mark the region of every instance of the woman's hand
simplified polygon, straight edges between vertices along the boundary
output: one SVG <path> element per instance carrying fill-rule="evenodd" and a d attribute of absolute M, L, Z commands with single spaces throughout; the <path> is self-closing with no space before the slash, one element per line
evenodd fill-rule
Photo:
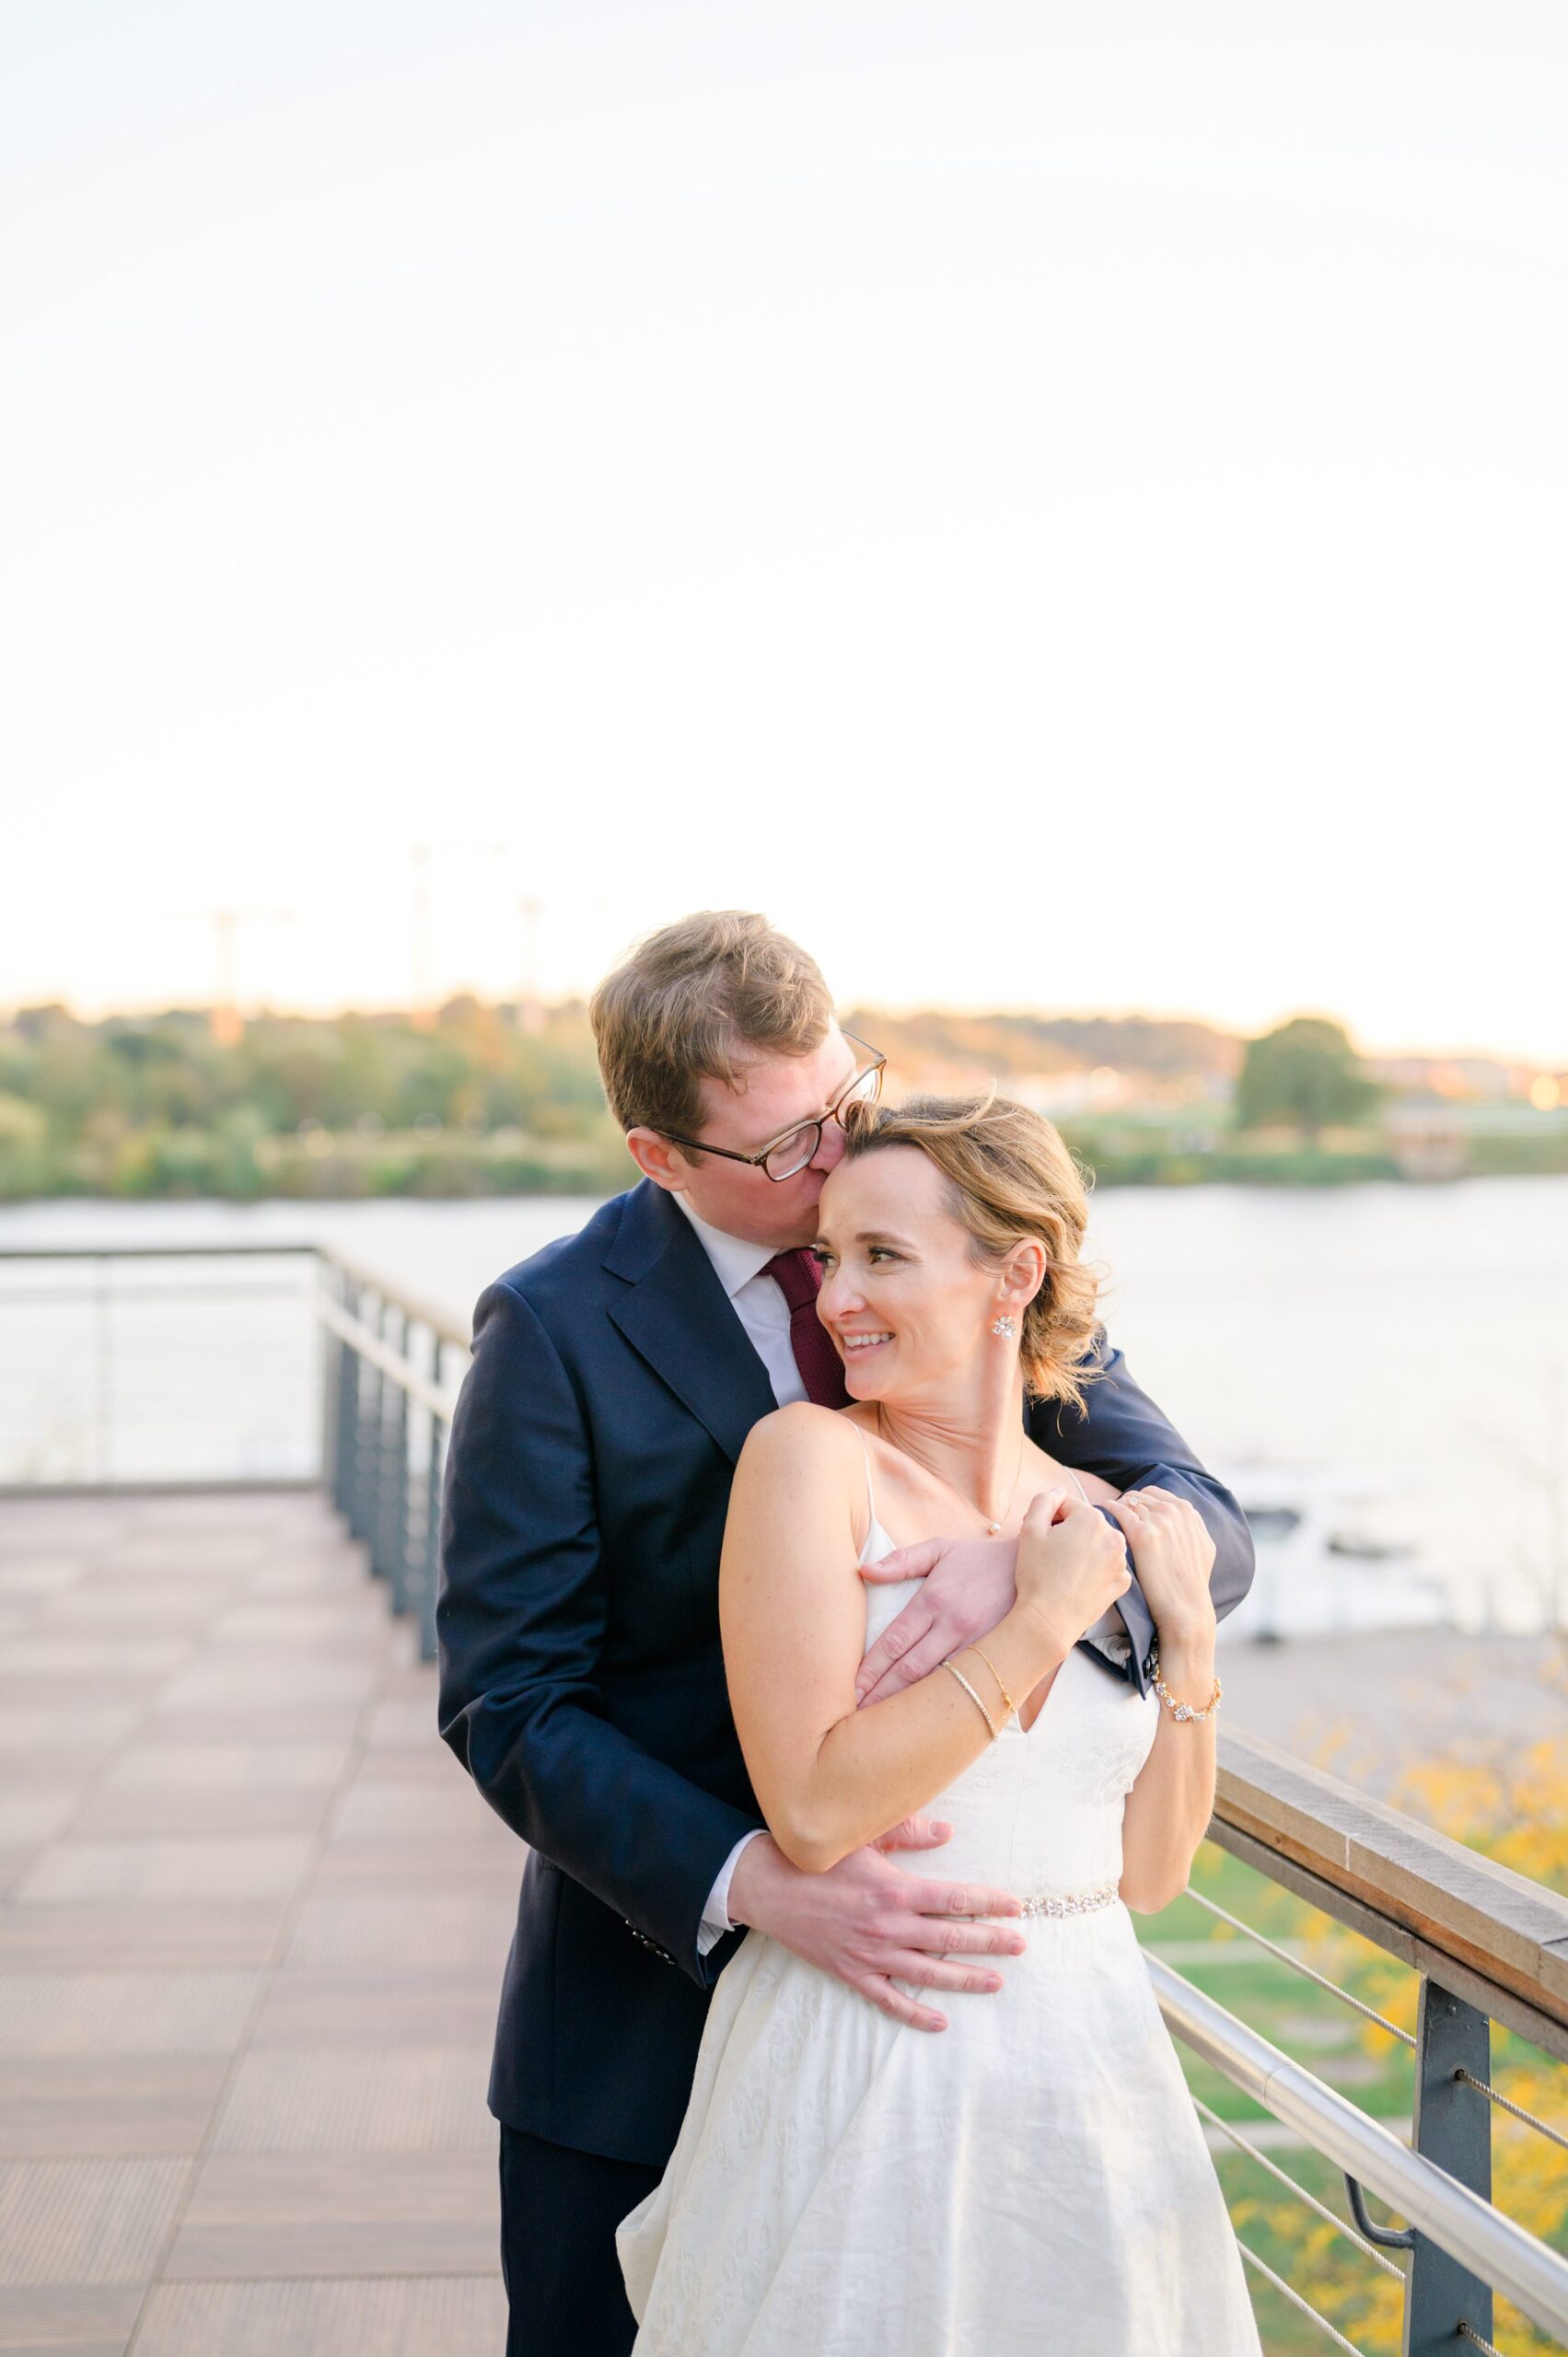
<path fill-rule="evenodd" d="M 1051 1626 L 1067 1651 L 1132 1585 L 1124 1543 L 1099 1510 L 1063 1489 L 1042 1492 L 1029 1503 L 1019 1537 L 1016 1563 L 1016 1587 L 1018 1606 Z"/>
<path fill-rule="evenodd" d="M 1170 1492 L 1153 1487 L 1127 1493 L 1107 1508 L 1125 1531 L 1141 1588 L 1159 1635 L 1167 1645 L 1190 1636 L 1212 1636 L 1216 1624 L 1209 1582 L 1215 1557 L 1215 1545 L 1195 1506 Z"/>

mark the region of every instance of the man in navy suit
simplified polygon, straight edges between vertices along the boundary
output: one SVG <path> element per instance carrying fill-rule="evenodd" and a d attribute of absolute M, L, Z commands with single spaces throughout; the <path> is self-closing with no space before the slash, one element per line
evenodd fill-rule
<path fill-rule="evenodd" d="M 932 1991 L 989 1988 L 994 1958 L 1016 1952 L 1007 1895 L 904 1873 L 897 1850 L 939 1846 L 940 1833 L 916 1819 L 820 1876 L 793 1868 L 761 1829 L 727 1705 L 717 1617 L 718 1566 L 732 1469 L 753 1422 L 792 1399 L 842 1404 L 839 1369 L 812 1307 L 815 1203 L 842 1149 L 842 1113 L 881 1083 L 877 1052 L 841 1031 L 816 965 L 758 916 L 705 912 L 656 933 L 598 989 L 591 1008 L 604 1083 L 643 1181 L 490 1286 L 476 1307 L 473 1362 L 453 1422 L 443 1520 L 439 1711 L 441 1734 L 528 1851 L 500 2007 L 489 2101 L 501 2125 L 502 2242 L 510 2311 L 508 2357 L 622 2357 L 635 2336 L 614 2252 L 614 2227 L 663 2174 L 688 2098 L 709 1991 L 747 1926 L 757 1926 L 898 2017 L 931 2028 L 940 2020 L 898 1981 Z M 1211 1591 L 1222 1616 L 1247 1592 L 1253 1557 L 1241 1513 L 1138 1387 L 1101 1335 L 1086 1412 L 1031 1410 L 1032 1436 L 1056 1458 L 1126 1489 L 1155 1484 L 1192 1499 L 1217 1545 Z M 1011 1541 L 923 1550 L 924 1587 L 879 1647 L 871 1673 L 888 1692 L 997 1622 L 1011 1601 Z M 1115 1675 L 1146 1688 L 1153 1626 L 1136 1581 L 1081 1642 Z"/>

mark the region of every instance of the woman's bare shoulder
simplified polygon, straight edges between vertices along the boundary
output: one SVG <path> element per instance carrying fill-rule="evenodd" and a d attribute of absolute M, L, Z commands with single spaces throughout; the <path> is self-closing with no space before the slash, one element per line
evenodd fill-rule
<path fill-rule="evenodd" d="M 864 1540 L 856 1531 L 857 1503 L 865 1495 L 865 1477 L 860 1446 L 841 1413 L 802 1401 L 784 1407 L 761 1419 L 749 1434 L 737 1466 L 726 1527 L 726 1562 L 731 1534 L 753 1534 L 760 1528 L 771 1535 L 770 1544 L 782 1562 L 792 1562 L 802 1543 L 829 1565 L 836 1545 L 830 1535 L 840 1531 Z M 743 1550 L 752 1570 L 757 1566 L 748 1537 Z"/>
<path fill-rule="evenodd" d="M 842 1458 L 847 1462 L 853 1427 L 843 1412 L 802 1400 L 781 1407 L 761 1417 L 749 1432 L 743 1451 L 743 1460 L 770 1466 L 830 1462 Z"/>

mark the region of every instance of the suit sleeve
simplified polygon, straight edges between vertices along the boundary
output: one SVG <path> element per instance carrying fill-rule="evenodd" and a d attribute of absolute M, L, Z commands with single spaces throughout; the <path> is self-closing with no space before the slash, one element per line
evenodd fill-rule
<path fill-rule="evenodd" d="M 1119 1350 L 1112 1350 L 1101 1328 L 1091 1363 L 1096 1378 L 1086 1386 L 1084 1411 L 1060 1401 L 1040 1403 L 1030 1411 L 1030 1435 L 1063 1464 L 1098 1475 L 1121 1491 L 1156 1485 L 1191 1501 L 1203 1520 L 1216 1549 L 1210 1585 L 1217 1618 L 1225 1618 L 1249 1592 L 1255 1568 L 1251 1534 L 1237 1500 L 1202 1464 L 1192 1450 L 1132 1376 Z M 1117 1603 L 1132 1643 L 1132 1664 L 1142 1689 L 1155 1625 L 1133 1573 L 1132 1585 Z"/>
<path fill-rule="evenodd" d="M 699 1958 L 696 1943 L 703 1907 L 727 1855 L 757 1821 L 703 1791 L 607 1722 L 597 1680 L 607 1623 L 607 1581 L 596 1507 L 590 1436 L 578 1398 L 549 1335 L 525 1299 L 504 1281 L 487 1290 L 475 1311 L 474 1356 L 453 1418 L 445 1484 L 437 1615 L 440 1733 L 494 1808 L 524 1840 L 622 1916 L 642 1937 L 707 1986 L 731 1953 L 730 1942 Z"/>

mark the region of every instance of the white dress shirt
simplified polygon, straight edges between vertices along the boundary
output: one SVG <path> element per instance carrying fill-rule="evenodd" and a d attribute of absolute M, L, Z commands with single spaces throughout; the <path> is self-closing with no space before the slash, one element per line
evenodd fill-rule
<path fill-rule="evenodd" d="M 694 1213 L 683 1191 L 673 1198 L 691 1223 L 769 1376 L 778 1405 L 804 1400 L 808 1397 L 794 1356 L 790 1340 L 790 1312 L 776 1280 L 761 1273 L 774 1253 L 768 1245 L 749 1243 L 714 1228 Z M 704 1907 L 697 1940 L 698 1955 L 704 1955 L 733 1927 L 728 1912 L 728 1895 L 736 1864 L 744 1849 L 761 1835 L 755 1831 L 742 1837 L 725 1861 Z"/>

